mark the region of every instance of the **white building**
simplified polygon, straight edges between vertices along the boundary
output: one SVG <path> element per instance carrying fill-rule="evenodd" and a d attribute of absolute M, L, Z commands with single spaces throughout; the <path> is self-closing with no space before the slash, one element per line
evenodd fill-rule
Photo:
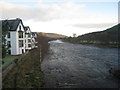
<path fill-rule="evenodd" d="M 36 37 L 37 39 L 37 34 L 33 32 L 32 33 L 29 27 L 30 26 L 26 26 L 24 27 L 25 31 L 25 43 L 26 45 L 25 46 L 26 50 L 29 50 L 33 48 L 37 48 L 37 42 Z"/>
<path fill-rule="evenodd" d="M 37 48 L 38 47 L 37 43 L 38 45 L 37 38 L 37 33 L 33 32 L 32 33 L 32 48 L 35 48 L 33 47 Z"/>
<path fill-rule="evenodd" d="M 35 43 L 37 42 L 35 40 L 34 42 L 31 40 L 35 39 L 34 40 L 36 39 L 32 37 L 35 37 L 33 36 L 31 31 L 29 27 L 28 26 L 26 27 L 24 26 L 22 20 L 20 19 L 14 19 L 12 20 L 7 20 L 7 21 L 9 25 L 9 29 L 8 33 L 5 38 L 6 38 L 6 42 L 9 49 L 8 50 L 8 54 L 13 55 L 19 55 L 24 53 L 29 50 L 33 48 L 36 48 L 37 47 Z"/>

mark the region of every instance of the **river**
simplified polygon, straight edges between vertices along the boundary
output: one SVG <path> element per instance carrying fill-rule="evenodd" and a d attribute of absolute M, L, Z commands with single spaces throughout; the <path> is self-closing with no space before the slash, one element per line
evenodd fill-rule
<path fill-rule="evenodd" d="M 90 46 L 83 45 L 79 44 L 74 44 L 63 42 L 59 40 L 54 41 L 49 42 L 50 44 L 50 46 L 48 54 L 44 59 L 41 65 L 42 70 L 44 74 L 44 79 L 45 83 L 44 88 L 117 88 L 118 86 L 118 80 L 109 74 L 108 69 L 109 71 L 110 67 L 117 67 L 118 63 L 118 49 L 116 48 L 101 48 Z"/>

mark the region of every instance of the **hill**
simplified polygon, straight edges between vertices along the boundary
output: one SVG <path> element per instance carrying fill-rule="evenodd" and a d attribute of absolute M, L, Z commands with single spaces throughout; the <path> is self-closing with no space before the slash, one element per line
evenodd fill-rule
<path fill-rule="evenodd" d="M 74 36 L 74 38 L 70 37 L 65 39 L 65 41 L 68 41 L 74 43 L 87 44 L 102 45 L 111 46 L 115 47 L 118 46 L 119 42 L 120 43 L 118 39 L 119 38 L 120 38 L 119 34 L 120 36 L 120 24 L 119 24 L 117 25 L 116 25 L 103 31 L 94 32 L 82 35 L 75 38 Z"/>
<path fill-rule="evenodd" d="M 41 32 L 37 32 L 39 35 L 44 36 L 50 38 L 55 38 L 53 39 L 60 38 L 65 38 L 67 36 L 63 35 L 54 33 L 47 33 Z"/>

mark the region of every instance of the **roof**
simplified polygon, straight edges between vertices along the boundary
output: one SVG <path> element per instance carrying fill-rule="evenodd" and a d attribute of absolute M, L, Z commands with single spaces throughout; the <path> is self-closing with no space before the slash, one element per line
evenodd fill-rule
<path fill-rule="evenodd" d="M 34 36 L 38 34 L 36 32 L 32 32 L 33 37 Z"/>
<path fill-rule="evenodd" d="M 6 20 L 2 20 L 2 22 L 7 21 L 8 24 L 10 28 L 9 31 L 16 31 L 19 24 L 21 22 L 23 26 L 24 28 L 24 26 L 21 19 L 17 18 L 18 19 Z M 2 25 L 4 24 L 6 23 L 2 23 Z"/>
<path fill-rule="evenodd" d="M 27 33 L 28 29 L 31 33 L 30 27 L 28 26 L 24 26 L 25 33 Z"/>
<path fill-rule="evenodd" d="M 24 29 L 26 32 L 29 28 L 30 30 L 29 26 L 25 26 Z"/>

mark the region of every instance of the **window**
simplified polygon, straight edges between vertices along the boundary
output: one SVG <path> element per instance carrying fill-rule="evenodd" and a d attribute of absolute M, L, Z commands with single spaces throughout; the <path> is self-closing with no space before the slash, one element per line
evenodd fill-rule
<path fill-rule="evenodd" d="M 28 42 L 31 42 L 31 39 L 28 39 Z"/>
<path fill-rule="evenodd" d="M 8 50 L 8 54 L 11 54 L 11 50 Z"/>
<path fill-rule="evenodd" d="M 19 47 L 23 47 L 23 40 L 19 40 Z"/>
<path fill-rule="evenodd" d="M 31 37 L 31 34 L 28 34 L 28 37 Z"/>
<path fill-rule="evenodd" d="M 31 44 L 28 44 L 28 47 L 31 47 Z"/>
<path fill-rule="evenodd" d="M 8 47 L 11 47 L 11 42 L 9 40 L 7 43 Z"/>
<path fill-rule="evenodd" d="M 35 46 L 38 46 L 37 42 L 36 44 L 35 42 Z"/>
<path fill-rule="evenodd" d="M 19 26 L 19 30 L 21 31 L 21 26 Z"/>
<path fill-rule="evenodd" d="M 19 34 L 19 38 L 23 38 L 23 32 L 21 31 L 17 34 Z"/>
<path fill-rule="evenodd" d="M 22 53 L 24 53 L 24 49 L 22 49 Z"/>
<path fill-rule="evenodd" d="M 7 38 L 10 38 L 10 32 L 8 32 Z"/>

